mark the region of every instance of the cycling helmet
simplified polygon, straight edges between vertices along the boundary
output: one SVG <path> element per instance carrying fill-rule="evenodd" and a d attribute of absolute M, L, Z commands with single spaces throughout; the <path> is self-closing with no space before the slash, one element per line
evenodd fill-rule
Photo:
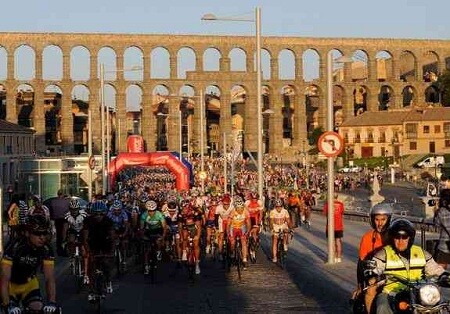
<path fill-rule="evenodd" d="M 42 201 L 42 199 L 40 195 L 34 195 L 33 194 L 32 199 L 34 202 L 38 202 L 41 203 Z"/>
<path fill-rule="evenodd" d="M 401 234 L 405 234 L 409 236 L 408 247 L 409 248 L 411 247 L 414 242 L 416 231 L 412 223 L 408 220 L 403 218 L 398 218 L 400 219 L 395 219 L 391 224 L 388 230 L 389 238 L 391 242 L 391 244 L 393 244 L 393 240 L 395 236 Z"/>
<path fill-rule="evenodd" d="M 72 209 L 80 209 L 81 207 L 80 203 L 78 199 L 71 199 L 70 202 L 69 208 Z"/>
<path fill-rule="evenodd" d="M 244 203 L 243 199 L 239 196 L 236 196 L 233 203 L 234 203 L 234 204 L 236 208 L 240 208 L 244 207 Z"/>
<path fill-rule="evenodd" d="M 283 206 L 283 202 L 282 199 L 278 198 L 276 200 L 275 198 L 274 205 L 276 207 L 281 207 Z"/>
<path fill-rule="evenodd" d="M 122 205 L 121 201 L 117 200 L 115 200 L 111 206 L 110 209 L 113 210 L 122 209 Z"/>
<path fill-rule="evenodd" d="M 95 202 L 91 204 L 90 210 L 92 214 L 104 214 L 107 212 L 107 208 L 106 204 L 102 201 L 95 201 Z"/>
<path fill-rule="evenodd" d="M 26 227 L 29 232 L 48 232 L 50 229 L 50 224 L 49 222 L 44 216 L 40 215 L 31 215 L 30 217 L 29 215 L 27 222 Z"/>
<path fill-rule="evenodd" d="M 155 211 L 157 209 L 157 205 L 155 201 L 151 200 L 150 200 L 145 203 L 145 205 L 146 209 L 150 211 Z"/>
<path fill-rule="evenodd" d="M 181 201 L 181 206 L 182 208 L 186 207 L 190 207 L 191 205 L 191 203 L 189 199 L 185 199 Z"/>
<path fill-rule="evenodd" d="M 177 205 L 176 201 L 170 201 L 167 205 L 168 209 L 173 211 L 177 209 L 178 206 Z"/>
<path fill-rule="evenodd" d="M 372 207 L 370 211 L 370 222 L 373 229 L 376 229 L 375 220 L 375 216 L 378 215 L 386 215 L 388 219 L 383 230 L 381 231 L 385 231 L 388 227 L 390 225 L 391 219 L 393 212 L 393 204 L 391 203 L 379 203 Z"/>
<path fill-rule="evenodd" d="M 259 199 L 259 196 L 257 192 L 252 192 L 251 194 L 251 198 L 254 199 Z"/>
<path fill-rule="evenodd" d="M 28 206 L 26 202 L 24 200 L 20 200 L 18 204 L 20 210 L 28 210 Z"/>
<path fill-rule="evenodd" d="M 442 189 L 440 193 L 439 203 L 439 207 L 441 207 L 450 208 L 450 189 Z"/>

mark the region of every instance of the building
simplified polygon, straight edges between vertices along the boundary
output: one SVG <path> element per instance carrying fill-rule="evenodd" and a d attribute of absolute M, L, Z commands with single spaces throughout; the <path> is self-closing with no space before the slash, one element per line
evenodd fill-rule
<path fill-rule="evenodd" d="M 339 133 L 344 139 L 346 151 L 350 158 L 354 158 L 382 156 L 393 156 L 395 161 L 400 156 L 415 154 L 450 154 L 450 108 L 438 107 L 415 107 L 402 109 L 376 112 L 366 112 L 345 121 L 339 126 Z"/>

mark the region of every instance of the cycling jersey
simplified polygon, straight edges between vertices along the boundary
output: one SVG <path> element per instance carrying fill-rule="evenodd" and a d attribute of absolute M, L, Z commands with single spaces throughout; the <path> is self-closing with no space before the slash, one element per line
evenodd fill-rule
<path fill-rule="evenodd" d="M 190 226 L 194 225 L 197 221 L 201 221 L 202 219 L 202 214 L 198 209 L 194 208 L 195 209 L 190 209 L 182 211 L 180 215 L 180 220 L 183 225 L 184 228 Z"/>
<path fill-rule="evenodd" d="M 163 229 L 163 223 L 165 219 L 164 215 L 160 212 L 159 211 L 155 211 L 153 215 L 151 216 L 147 213 L 149 212 L 144 212 L 141 216 L 141 220 L 144 224 L 144 229 L 148 231 L 158 231 Z"/>
<path fill-rule="evenodd" d="M 99 221 L 95 216 L 91 216 L 87 218 L 85 223 L 83 229 L 88 231 L 88 242 L 90 250 L 103 253 L 111 253 L 112 249 L 112 244 L 111 233 L 113 229 L 113 222 L 105 215 Z"/>
<path fill-rule="evenodd" d="M 83 228 L 83 226 L 84 222 L 87 217 L 87 214 L 85 210 L 80 210 L 77 216 L 73 216 L 70 212 L 67 212 L 64 217 L 68 224 L 69 225 L 68 232 L 71 232 L 80 233 Z"/>
<path fill-rule="evenodd" d="M 112 210 L 110 210 L 107 215 L 107 216 L 113 223 L 113 227 L 115 231 L 120 230 L 125 228 L 125 225 L 128 221 L 128 217 L 127 213 L 123 210 L 122 209 L 118 215 Z"/>
<path fill-rule="evenodd" d="M 275 232 L 279 232 L 280 230 L 284 230 L 288 229 L 288 225 L 287 221 L 289 220 L 289 212 L 284 208 L 282 208 L 280 212 L 276 209 L 271 210 L 270 213 L 270 219 L 273 220 L 273 231 Z"/>
<path fill-rule="evenodd" d="M 169 212 L 166 214 L 165 215 L 165 220 L 168 227 L 171 233 L 174 234 L 179 232 L 179 228 L 178 224 L 179 220 L 179 216 L 178 212 L 177 212 L 172 215 L 171 216 Z"/>
<path fill-rule="evenodd" d="M 214 205 L 212 205 L 208 207 L 208 210 L 206 214 L 206 227 L 212 228 L 216 226 L 216 214 L 215 210 L 216 206 Z"/>
<path fill-rule="evenodd" d="M 249 218 L 249 214 L 247 210 L 243 209 L 240 213 L 236 210 L 233 211 L 230 215 L 229 219 L 230 219 L 229 223 L 230 223 L 231 228 L 236 229 L 240 229 L 246 226 L 246 219 Z"/>
<path fill-rule="evenodd" d="M 19 285 L 25 284 L 32 280 L 36 275 L 37 269 L 42 265 L 54 265 L 54 254 L 52 249 L 49 245 L 45 245 L 42 247 L 35 247 L 30 245 L 27 239 L 22 239 L 17 241 L 13 241 L 5 250 L 2 261 L 3 264 L 12 265 L 10 282 Z"/>

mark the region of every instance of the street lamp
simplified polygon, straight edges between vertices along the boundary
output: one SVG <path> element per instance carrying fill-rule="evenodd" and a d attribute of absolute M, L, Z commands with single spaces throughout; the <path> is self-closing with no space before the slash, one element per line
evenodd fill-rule
<path fill-rule="evenodd" d="M 327 162 L 328 198 L 327 202 L 328 208 L 328 213 L 327 217 L 328 223 L 328 263 L 331 264 L 335 263 L 334 258 L 335 254 L 334 249 L 335 242 L 334 231 L 334 182 L 334 157 L 327 157 Z M 351 58 L 342 56 L 334 60 L 331 49 L 327 55 L 327 131 L 334 132 L 333 88 L 333 63 L 350 63 L 354 61 Z"/>
<path fill-rule="evenodd" d="M 213 14 L 205 14 L 201 20 L 214 21 L 220 20 L 227 21 L 254 22 L 256 29 L 256 66 L 257 78 L 256 82 L 257 86 L 257 140 L 258 168 L 258 193 L 261 200 L 263 200 L 263 165 L 262 158 L 263 160 L 262 143 L 263 138 L 262 135 L 262 104 L 261 85 L 262 81 L 261 64 L 261 10 L 258 6 L 255 9 L 255 19 L 249 18 L 221 17 L 217 17 Z"/>
<path fill-rule="evenodd" d="M 106 107 L 105 100 L 105 73 L 113 73 L 133 71 L 136 71 L 144 69 L 140 66 L 134 66 L 130 68 L 126 69 L 120 69 L 105 71 L 104 63 L 100 63 L 100 86 L 101 94 L 100 92 L 101 110 L 101 146 L 102 154 L 101 152 L 102 160 L 102 191 L 104 195 L 108 188 L 107 167 L 108 169 L 110 158 L 110 146 L 111 142 L 110 133 L 110 106 Z M 105 119 L 106 121 L 106 129 L 105 126 Z"/>

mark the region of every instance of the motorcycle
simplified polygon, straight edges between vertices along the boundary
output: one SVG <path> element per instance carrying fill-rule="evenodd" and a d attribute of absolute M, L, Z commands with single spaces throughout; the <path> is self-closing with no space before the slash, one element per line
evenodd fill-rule
<path fill-rule="evenodd" d="M 440 278 L 432 277 L 415 281 L 411 281 L 404 277 L 392 274 L 384 274 L 382 279 L 377 281 L 374 285 L 381 286 L 395 282 L 402 283 L 406 288 L 395 295 L 393 305 L 396 308 L 393 308 L 394 313 L 409 313 L 418 314 L 425 313 L 429 314 L 448 313 L 450 309 L 450 305 L 449 301 L 444 299 L 441 292 L 441 287 L 450 287 L 448 280 L 448 278 Z"/>

